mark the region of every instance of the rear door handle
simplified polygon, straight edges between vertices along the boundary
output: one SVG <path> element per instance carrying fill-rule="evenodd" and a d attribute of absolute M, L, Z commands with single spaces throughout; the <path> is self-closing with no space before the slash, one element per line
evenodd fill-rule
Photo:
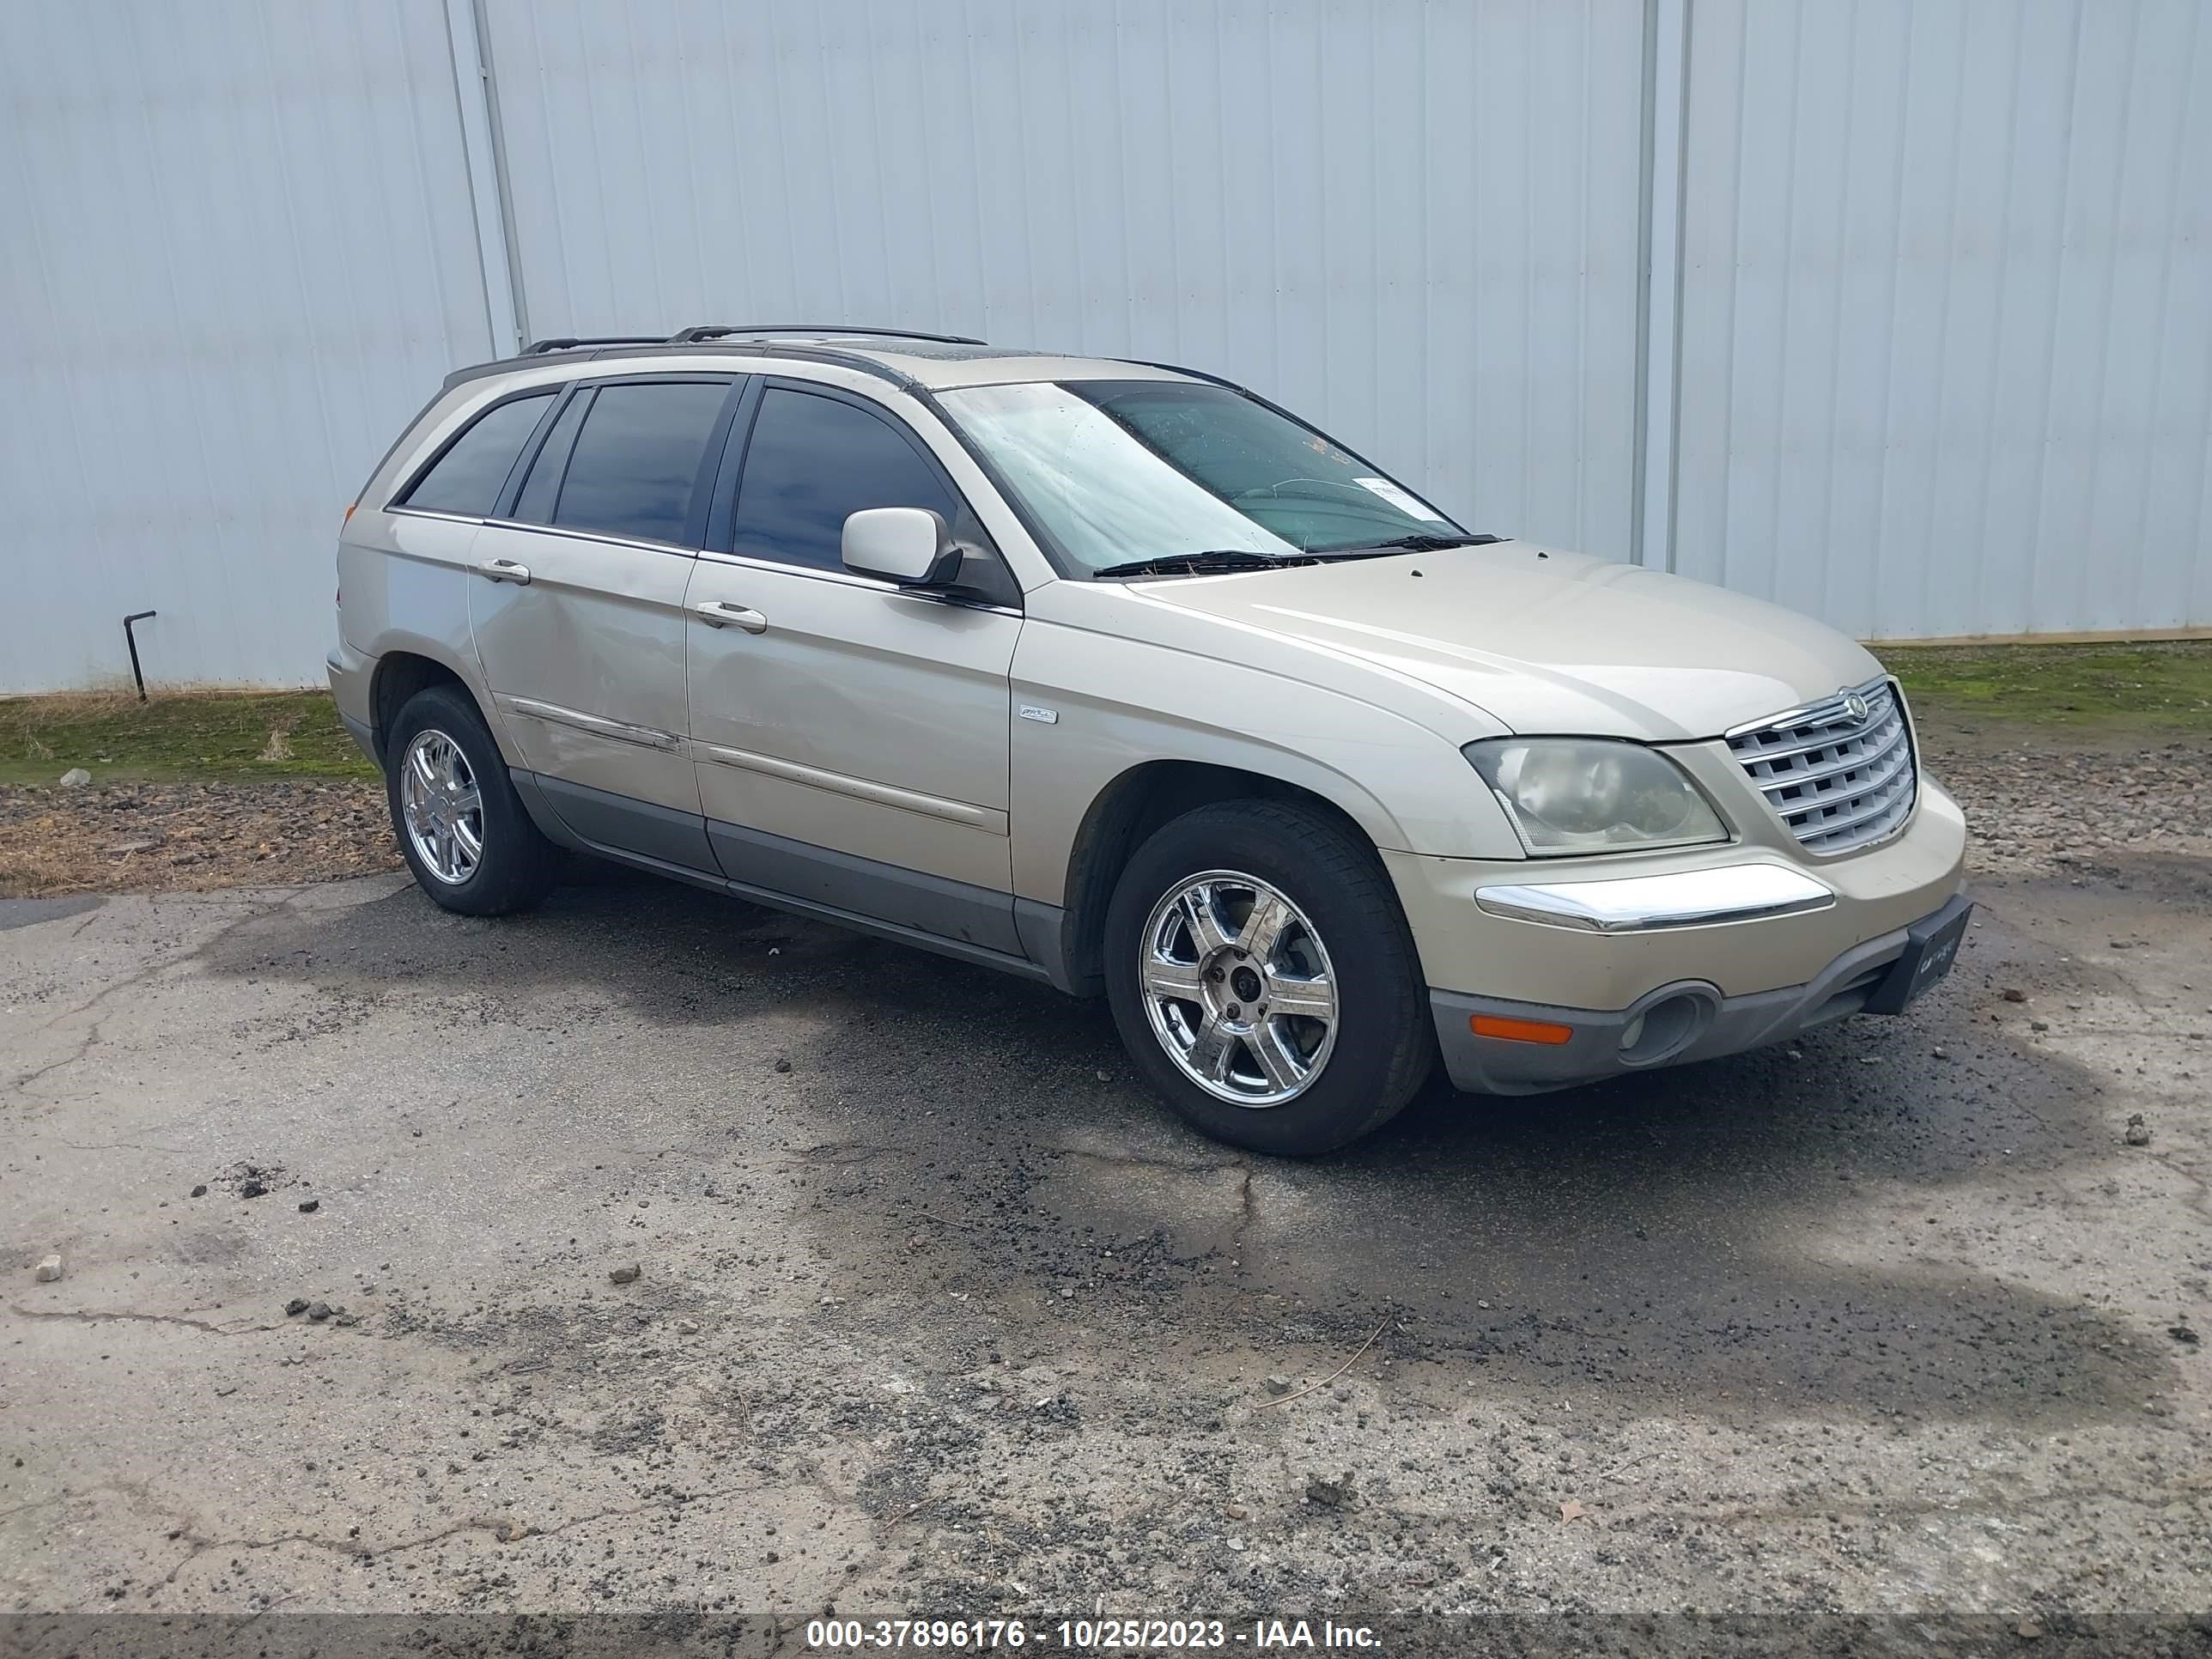
<path fill-rule="evenodd" d="M 494 582 L 512 582 L 519 586 L 528 585 L 532 582 L 532 573 L 527 566 L 509 559 L 495 558 L 479 564 L 477 568 L 480 574 Z"/>
<path fill-rule="evenodd" d="M 693 606 L 695 613 L 709 624 L 718 629 L 732 624 L 750 634 L 757 635 L 766 632 L 769 620 L 759 611 L 730 602 L 717 600 L 702 601 Z"/>

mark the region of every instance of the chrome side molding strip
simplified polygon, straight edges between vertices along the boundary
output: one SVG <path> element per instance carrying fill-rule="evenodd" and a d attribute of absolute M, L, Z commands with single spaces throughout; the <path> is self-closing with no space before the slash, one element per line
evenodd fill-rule
<path fill-rule="evenodd" d="M 958 823 L 1000 836 L 1009 834 L 1007 813 L 898 787 L 749 751 L 694 741 L 688 744 L 696 760 L 729 766 Z"/>
<path fill-rule="evenodd" d="M 1557 883 L 1516 883 L 1479 887 L 1474 895 L 1479 908 L 1493 915 L 1585 932 L 1614 934 L 1758 921 L 1823 909 L 1836 903 L 1830 888 L 1799 872 L 1772 863 L 1748 863 L 1655 875 Z"/>
<path fill-rule="evenodd" d="M 623 722 L 532 699 L 501 696 L 495 700 L 503 711 L 517 715 L 566 726 L 592 735 L 668 752 L 679 752 L 683 740 L 676 734 Z"/>

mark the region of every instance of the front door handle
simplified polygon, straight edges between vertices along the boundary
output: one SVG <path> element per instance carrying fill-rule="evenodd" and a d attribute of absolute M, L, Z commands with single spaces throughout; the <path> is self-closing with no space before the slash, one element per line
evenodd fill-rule
<path fill-rule="evenodd" d="M 494 582 L 512 582 L 519 586 L 528 586 L 532 580 L 532 573 L 527 566 L 509 559 L 495 558 L 479 564 L 477 568 L 480 574 Z"/>
<path fill-rule="evenodd" d="M 733 624 L 749 633 L 757 635 L 766 631 L 769 621 L 762 612 L 730 602 L 717 600 L 699 602 L 693 608 L 696 614 L 710 625 L 718 628 Z"/>

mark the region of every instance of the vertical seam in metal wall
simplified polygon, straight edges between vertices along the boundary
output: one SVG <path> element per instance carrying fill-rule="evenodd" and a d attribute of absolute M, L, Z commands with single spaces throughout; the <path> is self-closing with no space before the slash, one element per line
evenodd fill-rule
<path fill-rule="evenodd" d="M 489 328 L 495 356 L 517 349 L 524 342 L 521 294 L 488 49 L 488 30 L 479 0 L 445 0 L 452 63 Z"/>
<path fill-rule="evenodd" d="M 1676 568 L 1675 516 L 1679 465 L 1676 429 L 1680 405 L 1681 303 L 1689 59 L 1689 0 L 1646 0 L 1639 167 L 1638 278 L 1632 477 L 1631 562 Z"/>
<path fill-rule="evenodd" d="M 1640 566 L 1645 562 L 1648 450 L 1650 440 L 1650 394 L 1651 336 L 1653 206 L 1658 19 L 1659 0 L 1644 0 L 1641 44 L 1636 313 L 1633 372 L 1629 562 Z"/>
<path fill-rule="evenodd" d="M 507 258 L 507 271 L 518 346 L 532 338 L 527 299 L 526 270 L 514 200 L 499 83 L 487 0 L 471 0 L 480 64 L 499 228 Z"/>

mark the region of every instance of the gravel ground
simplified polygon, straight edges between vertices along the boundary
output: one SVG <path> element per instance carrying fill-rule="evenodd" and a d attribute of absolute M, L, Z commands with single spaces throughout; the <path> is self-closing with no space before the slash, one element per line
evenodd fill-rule
<path fill-rule="evenodd" d="M 374 781 L 283 780 L 95 785 L 75 789 L 0 787 L 0 898 L 106 892 L 220 890 L 242 884 L 327 880 L 399 867 L 380 784 Z"/>
<path fill-rule="evenodd" d="M 2149 849 L 2200 855 L 2212 854 L 2212 737 L 2145 744 L 2048 741 L 2033 734 L 1966 732 L 1938 726 L 1922 733 L 1930 770 L 1962 801 L 1973 834 L 1970 860 L 1977 873 L 2045 873 L 2125 851 Z"/>
<path fill-rule="evenodd" d="M 1309 1165 L 1252 1160 L 1185 1134 L 1132 1082 L 1103 1012 L 1019 981 L 600 866 L 582 866 L 538 914 L 494 924 L 445 915 L 398 877 L 179 897 L 0 903 L 0 1610 L 562 1609 L 1000 1613 L 1777 1609 L 1972 1611 L 1999 1618 L 1992 1654 L 2073 1620 L 2212 1607 L 2212 1376 L 2200 1335 L 2212 1310 L 2204 1078 L 2212 1071 L 2212 863 L 2164 842 L 2195 811 L 2130 793 L 2188 755 L 2023 761 L 1999 751 L 1939 769 L 2004 815 L 2109 795 L 2139 841 L 2049 873 L 1995 869 L 1953 979 L 1902 1021 L 1853 1020 L 1779 1049 L 1527 1101 L 1474 1102 L 1435 1087 L 1373 1142 Z"/>
<path fill-rule="evenodd" d="M 297 781 L 100 785 L 76 789 L 0 787 L 0 898 L 98 892 L 210 890 L 246 884 L 332 879 L 399 867 L 380 785 L 374 781 Z M 1966 805 L 1975 832 L 1974 869 L 1985 873 L 2044 873 L 2116 850 L 2149 848 L 2212 853 L 2212 744 L 2201 739 L 2139 746 L 2074 740 L 2057 747 L 2029 735 L 1976 732 L 1923 721 L 1923 740 L 1931 768 Z"/>

